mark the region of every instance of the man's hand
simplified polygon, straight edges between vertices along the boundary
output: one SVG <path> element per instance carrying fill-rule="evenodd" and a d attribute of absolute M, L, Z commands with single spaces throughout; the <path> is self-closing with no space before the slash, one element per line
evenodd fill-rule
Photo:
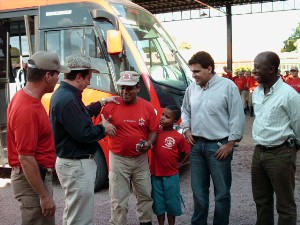
<path fill-rule="evenodd" d="M 219 149 L 215 154 L 215 157 L 219 160 L 225 160 L 227 157 L 231 152 L 234 146 L 235 142 L 228 142 L 228 143 L 221 145 Z"/>
<path fill-rule="evenodd" d="M 111 120 L 111 116 L 109 116 L 109 118 L 107 120 L 105 119 L 103 114 L 101 114 L 101 120 L 102 120 L 101 122 L 105 129 L 105 134 L 110 136 L 111 137 L 116 135 L 116 130 L 115 126 L 110 123 L 109 121 Z"/>
<path fill-rule="evenodd" d="M 52 216 L 56 213 L 55 212 L 56 207 L 54 202 L 51 196 L 42 196 L 44 197 L 40 197 L 40 203 L 42 211 L 42 214 L 45 216 Z"/>
<path fill-rule="evenodd" d="M 106 101 L 107 103 L 112 102 L 116 104 L 120 104 L 121 103 L 117 101 L 116 98 L 120 97 L 118 96 L 112 96 L 108 98 L 106 98 Z"/>
<path fill-rule="evenodd" d="M 153 147 L 151 142 L 142 140 L 139 140 L 141 141 L 137 144 L 136 145 L 136 151 L 141 152 L 139 153 L 144 153 L 151 149 Z"/>
<path fill-rule="evenodd" d="M 194 145 L 196 144 L 196 141 L 193 139 L 192 134 L 190 129 L 187 129 L 189 130 L 185 130 L 187 131 L 183 134 L 185 138 L 189 144 Z"/>
<path fill-rule="evenodd" d="M 40 205 L 44 216 L 53 216 L 55 213 L 55 204 L 53 199 L 51 195 L 48 191 L 40 175 L 38 174 L 40 173 L 37 162 L 34 156 L 26 155 L 19 155 L 19 159 L 21 164 L 21 166 L 27 179 L 31 186 L 34 190 L 39 196 L 40 200 Z"/>

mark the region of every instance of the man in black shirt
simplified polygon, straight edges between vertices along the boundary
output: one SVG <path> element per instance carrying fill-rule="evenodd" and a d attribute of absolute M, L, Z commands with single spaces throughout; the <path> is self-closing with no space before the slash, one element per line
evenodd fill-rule
<path fill-rule="evenodd" d="M 51 99 L 50 108 L 50 118 L 54 134 L 57 154 L 56 166 L 56 171 L 60 182 L 65 192 L 65 207 L 63 215 L 63 224 L 81 225 L 86 224 L 93 224 L 94 198 L 94 186 L 97 166 L 94 157 L 93 157 L 99 146 L 97 141 L 105 137 L 106 134 L 113 136 L 116 131 L 115 127 L 102 117 L 102 124 L 94 125 L 90 117 L 97 116 L 100 112 L 101 108 L 105 103 L 99 101 L 91 104 L 86 107 L 82 101 L 82 91 L 89 85 L 92 74 L 95 70 L 92 66 L 90 57 L 83 55 L 70 55 L 66 60 L 71 72 L 64 74 L 64 81 L 61 82 L 60 86 L 54 93 Z M 115 101 L 113 96 L 105 101 L 110 102 Z"/>

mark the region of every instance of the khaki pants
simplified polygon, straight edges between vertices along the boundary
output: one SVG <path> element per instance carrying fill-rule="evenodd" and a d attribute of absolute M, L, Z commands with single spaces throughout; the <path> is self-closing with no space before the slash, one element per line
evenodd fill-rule
<path fill-rule="evenodd" d="M 55 225 L 55 216 L 47 217 L 43 216 L 41 207 L 40 206 L 40 199 L 37 193 L 33 190 L 31 186 L 26 179 L 25 174 L 20 171 L 14 171 L 13 169 L 11 176 L 11 182 L 14 195 L 15 199 L 19 201 L 21 205 L 22 221 L 22 225 Z M 51 195 L 53 194 L 52 173 L 47 173 L 45 177 L 44 183 L 48 191 Z"/>
<path fill-rule="evenodd" d="M 249 90 L 248 101 L 248 105 L 249 109 L 251 107 L 253 107 L 252 94 L 253 96 L 253 90 L 252 92 L 250 91 Z"/>
<path fill-rule="evenodd" d="M 63 216 L 63 225 L 93 225 L 94 209 L 94 189 L 96 174 L 97 165 L 93 158 L 89 159 L 83 159 L 79 160 L 67 159 L 57 157 L 56 164 L 56 169 L 59 180 L 63 189 L 65 193 L 65 206 Z"/>
<path fill-rule="evenodd" d="M 137 216 L 140 223 L 146 223 L 151 221 L 153 216 L 152 205 L 153 202 L 151 196 L 151 178 L 149 169 L 148 158 L 148 154 L 143 154 L 135 158 L 129 158 L 120 156 L 110 152 L 109 154 L 110 160 L 109 183 L 109 191 L 111 199 L 111 217 L 110 224 L 115 225 L 127 225 L 127 221 L 128 203 L 132 188 L 137 198 Z"/>
<path fill-rule="evenodd" d="M 240 93 L 242 101 L 243 107 L 245 109 L 246 109 L 248 104 L 247 103 L 249 91 L 244 90 L 243 89 Z"/>

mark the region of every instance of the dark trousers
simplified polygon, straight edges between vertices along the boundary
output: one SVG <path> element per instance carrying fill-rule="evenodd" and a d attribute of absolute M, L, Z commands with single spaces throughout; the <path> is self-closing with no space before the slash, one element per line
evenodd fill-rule
<path fill-rule="evenodd" d="M 295 164 L 296 160 L 296 149 L 286 146 L 282 146 L 273 150 L 264 151 L 257 147 L 255 149 L 252 160 L 252 169 L 251 167 L 253 197 L 256 204 L 257 214 L 257 218 L 256 225 L 274 225 L 274 191 L 276 196 L 276 207 L 278 215 L 278 225 L 296 225 L 297 216 L 296 205 L 294 198 L 295 180 L 295 174 L 296 168 Z"/>

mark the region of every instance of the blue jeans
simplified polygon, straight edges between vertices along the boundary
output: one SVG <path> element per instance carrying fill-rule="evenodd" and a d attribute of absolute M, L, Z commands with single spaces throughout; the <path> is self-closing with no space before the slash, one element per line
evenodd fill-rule
<path fill-rule="evenodd" d="M 215 206 L 213 225 L 229 225 L 229 219 L 231 203 L 231 196 L 230 191 L 232 179 L 231 170 L 231 163 L 233 154 L 233 150 L 225 160 L 217 160 L 214 155 L 219 148 L 216 142 L 204 142 L 199 140 L 192 148 L 190 156 L 191 172 L 191 184 L 193 193 L 194 205 L 194 211 L 191 222 L 192 225 L 207 225 L 207 221 L 209 205 L 209 198 L 210 176 L 211 176 L 214 186 Z M 223 141 L 223 145 L 228 141 Z"/>

